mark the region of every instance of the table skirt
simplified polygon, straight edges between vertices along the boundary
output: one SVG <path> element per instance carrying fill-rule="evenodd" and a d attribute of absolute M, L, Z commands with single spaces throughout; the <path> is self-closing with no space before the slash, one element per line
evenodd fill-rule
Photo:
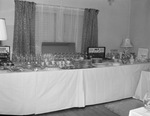
<path fill-rule="evenodd" d="M 69 70 L 60 70 L 48 71 L 28 72 L 0 73 L 0 114 L 15 115 L 41 114 L 42 113 L 51 112 L 69 108 L 78 107 L 84 107 L 87 105 L 92 105 L 122 99 L 130 97 L 134 95 L 140 76 L 141 71 L 149 68 L 150 64 L 149 63 L 145 64 L 136 64 L 132 65 L 114 66 L 98 68 L 81 69 Z"/>

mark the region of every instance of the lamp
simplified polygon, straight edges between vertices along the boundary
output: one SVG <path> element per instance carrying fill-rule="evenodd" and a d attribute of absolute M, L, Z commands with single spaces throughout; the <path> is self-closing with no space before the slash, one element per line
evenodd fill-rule
<path fill-rule="evenodd" d="M 0 18 L 0 41 L 2 41 L 7 40 L 7 36 L 6 27 L 5 19 L 4 18 Z M 1 43 L 0 42 L 0 44 L 1 44 Z"/>
<path fill-rule="evenodd" d="M 133 46 L 129 38 L 124 38 L 126 39 L 123 39 L 121 44 L 120 47 L 123 48 L 123 52 L 125 53 L 129 52 L 129 49 L 133 47 Z"/>
<path fill-rule="evenodd" d="M 125 48 L 129 48 L 133 47 L 133 46 L 129 38 L 127 38 L 123 39 L 123 40 L 120 47 Z"/>
<path fill-rule="evenodd" d="M 120 59 L 121 59 L 123 64 L 127 64 L 128 62 L 132 63 L 130 62 L 131 56 L 131 54 L 129 50 L 131 50 L 129 49 L 133 47 L 133 46 L 129 38 L 124 38 L 126 39 L 123 39 L 121 44 L 120 47 L 123 48 L 123 51 L 120 55 Z M 133 59 L 133 58 L 132 57 L 132 59 Z M 133 61 L 132 62 L 133 64 Z"/>
<path fill-rule="evenodd" d="M 124 38 L 126 39 L 123 39 L 121 44 L 120 47 L 124 49 L 123 50 L 124 54 L 128 54 L 130 51 L 129 52 L 130 48 L 134 47 L 133 46 L 129 38 Z"/>
<path fill-rule="evenodd" d="M 123 39 L 121 44 L 120 47 L 124 48 L 124 52 L 128 52 L 130 48 L 134 47 L 133 46 L 129 38 L 124 38 L 126 39 Z"/>

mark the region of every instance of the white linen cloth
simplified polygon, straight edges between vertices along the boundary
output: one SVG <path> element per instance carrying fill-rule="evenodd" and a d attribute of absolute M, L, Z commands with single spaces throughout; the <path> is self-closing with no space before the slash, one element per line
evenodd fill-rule
<path fill-rule="evenodd" d="M 101 103 L 117 100 L 130 97 L 133 97 L 134 94 L 140 77 L 141 71 L 144 70 L 148 69 L 150 66 L 149 64 L 135 64 L 131 65 L 126 65 L 109 67 L 105 67 L 93 69 L 84 69 L 83 71 L 85 94 L 85 104 L 88 105 L 96 104 Z"/>
<path fill-rule="evenodd" d="M 35 111 L 35 97 L 36 77 L 36 73 L 34 72 L 24 72 L 20 73 L 4 73 L 0 74 L 0 114 L 9 114 L 16 115 L 33 114 Z"/>
<path fill-rule="evenodd" d="M 51 71 L 31 72 L 11 73 L 4 73 L 0 74 L 0 114 L 24 115 L 31 114 L 35 114 L 49 112 L 74 107 L 84 107 L 84 99 L 83 84 L 82 71 L 80 70 L 61 70 L 59 71 Z"/>
<path fill-rule="evenodd" d="M 57 71 L 41 72 L 37 72 L 36 81 L 36 114 L 54 111 L 65 109 L 73 107 L 83 107 L 85 106 L 84 99 L 83 81 L 82 74 L 82 70 L 63 70 L 61 71 Z"/>
<path fill-rule="evenodd" d="M 135 92 L 134 98 L 138 99 L 143 101 L 143 99 L 146 93 L 149 92 L 150 92 L 150 72 L 148 71 L 143 71 L 142 70 L 141 75 L 137 88 Z"/>
<path fill-rule="evenodd" d="M 136 109 L 130 110 L 129 115 L 130 116 L 150 116 L 150 111 L 147 110 L 143 107 L 141 107 Z"/>
<path fill-rule="evenodd" d="M 117 100 L 130 97 L 134 95 L 140 76 L 141 71 L 149 68 L 150 64 L 136 64 L 132 65 L 128 65 L 96 68 L 85 69 L 65 70 L 42 71 L 36 72 L 30 72 L 8 73 L 0 73 L 0 114 L 15 115 L 20 115 L 37 114 L 55 111 L 75 107 L 85 107 L 86 105 L 102 103 L 109 101 Z"/>

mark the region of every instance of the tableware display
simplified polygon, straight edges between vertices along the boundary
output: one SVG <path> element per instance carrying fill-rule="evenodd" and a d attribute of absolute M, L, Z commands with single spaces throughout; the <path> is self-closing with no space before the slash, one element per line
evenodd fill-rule
<path fill-rule="evenodd" d="M 89 68 L 93 67 L 92 62 L 92 60 L 90 59 L 84 59 L 86 60 L 82 60 L 81 63 L 81 68 Z"/>
<path fill-rule="evenodd" d="M 147 92 L 145 95 L 143 100 L 144 106 L 149 112 L 150 110 L 150 92 Z"/>
<path fill-rule="evenodd" d="M 102 63 L 102 58 L 92 58 L 92 63 Z"/>

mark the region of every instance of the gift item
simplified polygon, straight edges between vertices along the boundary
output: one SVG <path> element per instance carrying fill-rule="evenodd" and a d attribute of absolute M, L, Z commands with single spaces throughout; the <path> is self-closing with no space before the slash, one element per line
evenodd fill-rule
<path fill-rule="evenodd" d="M 144 97 L 143 102 L 146 109 L 150 111 L 150 92 L 147 92 Z"/>

